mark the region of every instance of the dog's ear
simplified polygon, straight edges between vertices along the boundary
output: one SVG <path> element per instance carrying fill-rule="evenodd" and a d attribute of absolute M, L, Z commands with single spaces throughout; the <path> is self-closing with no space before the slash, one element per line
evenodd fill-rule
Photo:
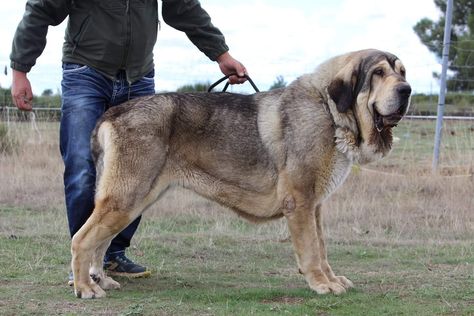
<path fill-rule="evenodd" d="M 357 80 L 358 67 L 354 63 L 350 63 L 345 66 L 338 72 L 333 80 L 328 87 L 328 91 L 329 95 L 336 105 L 337 110 L 342 113 L 347 112 L 353 105 L 357 96 L 355 92 L 355 88 Z"/>

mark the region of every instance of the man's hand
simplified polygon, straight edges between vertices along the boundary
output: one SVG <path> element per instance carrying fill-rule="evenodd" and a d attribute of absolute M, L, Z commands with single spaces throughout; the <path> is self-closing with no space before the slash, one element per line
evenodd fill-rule
<path fill-rule="evenodd" d="M 26 73 L 15 70 L 13 70 L 13 79 L 11 91 L 13 103 L 21 110 L 26 111 L 32 111 L 32 100 L 33 96 L 31 86 L 29 81 L 26 75 Z"/>
<path fill-rule="evenodd" d="M 231 56 L 227 51 L 218 57 L 217 61 L 222 72 L 226 75 L 233 73 L 237 73 L 241 77 L 248 73 L 243 64 L 238 61 Z M 229 81 L 231 84 L 242 83 L 246 81 L 246 78 L 240 78 L 236 76 L 229 77 Z"/>

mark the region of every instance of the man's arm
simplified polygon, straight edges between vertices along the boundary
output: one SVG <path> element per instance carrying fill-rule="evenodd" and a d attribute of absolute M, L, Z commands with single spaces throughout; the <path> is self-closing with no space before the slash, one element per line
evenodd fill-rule
<path fill-rule="evenodd" d="M 27 111 L 32 111 L 32 103 L 33 95 L 31 85 L 29 81 L 25 72 L 18 71 L 13 68 L 13 76 L 11 90 L 12 98 L 13 102 L 20 110 Z"/>
<path fill-rule="evenodd" d="M 162 9 L 163 20 L 172 27 L 185 33 L 195 46 L 196 46 L 211 60 L 216 61 L 218 56 L 229 50 L 224 37 L 220 30 L 211 23 L 211 19 L 207 12 L 203 9 L 198 0 L 163 0 Z"/>
<path fill-rule="evenodd" d="M 13 101 L 20 110 L 31 110 L 32 91 L 30 83 L 27 77 L 26 73 L 30 71 L 34 64 L 45 48 L 47 31 L 49 25 L 58 25 L 67 17 L 70 6 L 70 0 L 29 0 L 26 5 L 24 16 L 20 22 L 15 33 L 12 45 L 12 51 L 10 55 L 11 63 L 11 68 L 13 69 L 12 94 Z"/>
<path fill-rule="evenodd" d="M 214 61 L 217 61 L 222 72 L 227 75 L 233 73 L 237 73 L 240 77 L 247 73 L 245 67 L 238 61 L 233 58 L 229 53 L 229 49 L 225 42 L 225 38 L 218 28 L 213 25 L 210 17 L 206 11 L 202 8 L 198 0 L 163 0 L 162 11 L 163 18 L 166 23 L 174 28 L 184 32 L 192 42 L 196 46 L 209 58 Z M 245 82 L 246 78 L 240 78 L 233 76 L 229 78 L 231 84 Z"/>

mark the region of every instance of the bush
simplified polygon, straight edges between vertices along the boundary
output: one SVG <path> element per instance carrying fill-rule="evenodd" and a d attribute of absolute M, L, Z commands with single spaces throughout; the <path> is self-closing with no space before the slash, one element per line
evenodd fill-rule
<path fill-rule="evenodd" d="M 8 126 L 4 124 L 0 124 L 0 154 L 11 154 L 17 150 L 18 146 L 18 141 L 8 133 Z"/>

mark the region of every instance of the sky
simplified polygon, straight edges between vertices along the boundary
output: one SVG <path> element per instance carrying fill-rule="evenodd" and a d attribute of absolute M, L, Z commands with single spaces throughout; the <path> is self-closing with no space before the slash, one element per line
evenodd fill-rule
<path fill-rule="evenodd" d="M 245 65 L 251 77 L 260 90 L 267 90 L 279 75 L 288 83 L 303 74 L 312 72 L 318 64 L 334 56 L 348 52 L 368 48 L 376 48 L 394 53 L 402 60 L 407 70 L 407 78 L 415 93 L 437 93 L 439 89 L 438 81 L 432 77 L 432 73 L 441 71 L 440 61 L 421 43 L 412 28 L 422 18 L 438 19 L 440 13 L 434 4 L 434 0 L 330 0 L 241 0 L 235 1 L 201 0 L 201 5 L 211 16 L 213 24 L 218 27 L 225 36 L 231 54 Z M 216 81 L 223 76 L 216 63 L 209 60 L 188 40 L 185 34 L 170 27 L 162 21 L 157 43 L 154 50 L 156 70 L 156 91 L 173 91 L 182 85 Z M 45 50 L 28 76 L 35 94 L 39 95 L 46 89 L 52 89 L 55 93 L 60 92 L 62 44 L 66 22 L 58 26 L 49 28 Z M 0 21 L 0 37 L 2 44 L 0 48 L 0 87 L 11 86 L 10 54 L 12 38 L 24 12 L 26 0 L 9 0 L 2 3 L 2 17 Z M 246 93 L 252 92 L 252 88 L 248 83 L 240 86 L 233 86 L 230 91 Z M 6 65 L 8 72 L 6 76 L 3 71 Z"/>

